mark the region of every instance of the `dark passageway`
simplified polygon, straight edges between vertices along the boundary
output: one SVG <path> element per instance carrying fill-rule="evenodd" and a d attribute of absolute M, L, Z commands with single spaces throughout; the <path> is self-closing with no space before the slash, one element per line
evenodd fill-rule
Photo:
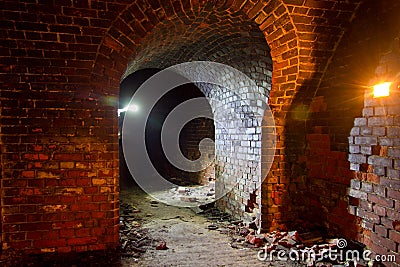
<path fill-rule="evenodd" d="M 181 170 L 169 162 L 164 152 L 161 140 L 161 131 L 167 117 L 173 110 L 186 101 L 197 98 L 205 98 L 204 94 L 192 83 L 188 83 L 174 88 L 162 96 L 152 108 L 147 120 L 145 134 L 146 150 L 152 163 L 155 167 L 157 172 L 170 181 L 178 185 L 193 185 L 200 184 L 205 185 L 210 181 L 214 180 L 214 166 L 212 163 L 206 170 L 199 172 L 192 172 Z M 189 121 L 183 126 L 179 138 L 180 149 L 185 157 L 192 160 L 196 160 L 200 157 L 199 144 L 204 138 L 215 139 L 214 123 L 212 119 L 203 117 L 199 117 Z M 121 90 L 119 104 L 120 113 L 119 118 L 120 140 L 122 137 L 122 126 L 126 112 L 136 112 L 140 113 L 140 103 L 131 103 L 137 110 L 127 109 L 132 98 L 135 92 L 146 80 L 159 71 L 155 69 L 144 69 L 129 75 L 121 82 Z M 133 183 L 128 179 L 133 179 L 123 156 L 121 141 L 120 144 L 120 168 L 121 186 L 128 186 Z M 211 158 L 215 153 L 214 147 L 210 147 L 208 153 Z M 212 114 L 211 106 L 208 106 L 208 113 Z M 135 132 L 125 134 L 135 136 Z"/>

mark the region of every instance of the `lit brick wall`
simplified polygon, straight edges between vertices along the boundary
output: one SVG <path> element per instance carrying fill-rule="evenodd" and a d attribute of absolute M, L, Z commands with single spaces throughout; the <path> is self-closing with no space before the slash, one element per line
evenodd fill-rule
<path fill-rule="evenodd" d="M 372 89 L 366 89 L 364 97 L 364 106 L 361 116 L 355 119 L 349 140 L 350 153 L 349 160 L 354 174 L 349 191 L 350 201 L 349 212 L 362 219 L 363 234 L 359 239 L 376 253 L 383 255 L 392 254 L 397 256 L 397 267 L 400 263 L 399 255 L 400 233 L 400 144 L 399 140 L 400 132 L 400 96 L 399 92 L 400 50 L 399 35 L 392 43 L 390 51 L 382 55 L 375 72 L 376 77 L 370 80 L 371 84 L 386 81 L 394 81 L 389 97 L 373 98 Z"/>
<path fill-rule="evenodd" d="M 370 86 L 373 79 L 387 75 L 386 70 L 396 73 L 396 62 L 396 58 L 389 63 L 385 62 L 385 57 L 381 59 L 382 51 L 389 51 L 399 46 L 393 39 L 398 35 L 399 29 L 397 15 L 400 5 L 393 5 L 392 1 L 364 1 L 360 6 L 350 27 L 342 38 L 330 63 L 318 89 L 309 107 L 310 119 L 307 123 L 305 153 L 306 157 L 302 159 L 306 167 L 303 176 L 306 180 L 306 202 L 309 207 L 309 212 L 304 213 L 305 217 L 317 224 L 322 223 L 333 234 L 340 234 L 348 238 L 364 241 L 365 232 L 361 228 L 361 220 L 363 216 L 357 217 L 355 211 L 348 212 L 348 203 L 353 206 L 358 204 L 358 200 L 348 196 L 349 187 L 356 185 L 350 180 L 355 176 L 349 169 L 354 169 L 354 161 L 367 159 L 360 154 L 371 153 L 371 145 L 368 141 L 376 142 L 375 135 L 385 133 L 385 129 L 378 125 L 386 122 L 382 113 L 380 118 L 372 119 L 369 127 L 367 119 L 361 116 L 374 116 L 372 106 L 366 109 L 364 105 L 365 88 Z M 363 144 L 355 144 L 354 136 L 361 137 Z M 366 190 L 373 190 L 371 185 L 366 185 Z M 362 207 L 366 207 L 367 201 L 361 201 Z M 373 179 L 373 174 L 369 173 L 366 177 Z M 379 216 L 371 209 L 367 211 L 375 213 L 374 217 Z M 383 108 L 378 108 L 377 112 L 383 112 Z M 376 130 L 371 126 L 377 123 Z M 392 116 L 396 112 L 391 108 Z M 352 143 L 349 147 L 349 136 Z M 364 123 L 364 126 L 357 126 Z M 368 32 L 363 31 L 368 28 Z M 357 142 L 362 141 L 357 138 Z"/>
<path fill-rule="evenodd" d="M 1 87 L 0 92 L 1 146 L 1 241 L 3 249 L 13 249 L 36 253 L 57 251 L 61 252 L 95 250 L 117 247 L 119 240 L 118 229 L 119 219 L 118 208 L 118 150 L 116 110 L 117 91 L 110 92 L 103 86 L 96 86 L 91 77 L 98 47 L 112 16 L 106 9 L 112 8 L 116 12 L 125 5 L 112 5 L 104 3 L 104 10 L 97 4 L 89 5 L 88 1 L 79 1 L 73 6 L 71 1 L 57 1 L 57 5 L 51 5 L 44 1 L 39 4 L 19 1 L 1 1 Z"/>
<path fill-rule="evenodd" d="M 176 18 L 155 28 L 155 30 L 146 36 L 130 62 L 125 75 L 142 68 L 163 68 L 176 64 L 192 61 L 212 61 L 226 64 L 239 70 L 253 79 L 259 88 L 252 88 L 261 92 L 254 98 L 266 104 L 271 86 L 272 72 L 272 64 L 268 46 L 264 36 L 255 23 L 242 13 L 224 9 L 212 9 L 213 4 L 209 3 L 200 10 L 196 11 L 196 17 L 188 17 L 184 25 L 180 19 Z M 261 117 L 257 119 L 253 118 L 245 109 L 257 108 L 257 103 L 242 108 L 247 97 L 249 91 L 235 81 L 226 80 L 224 89 L 208 84 L 196 84 L 203 94 L 218 103 L 212 107 L 215 118 L 215 134 L 213 138 L 215 142 L 215 165 L 211 167 L 215 173 L 217 192 L 226 191 L 226 187 L 232 189 L 230 193 L 223 197 L 217 206 L 239 218 L 251 219 L 246 210 L 250 197 L 261 185 Z M 207 136 L 202 133 L 203 126 L 192 132 L 197 133 L 197 137 L 191 136 L 193 140 L 200 140 Z M 198 149 L 192 145 L 187 153 L 193 154 Z M 227 175 L 226 182 L 221 182 L 221 175 Z M 261 195 L 257 201 L 261 205 Z M 194 154 L 188 158 L 197 158 Z M 213 172 L 208 169 L 205 173 Z M 164 40 L 161 44 L 159 38 Z M 197 176 L 197 174 L 188 175 Z"/>
<path fill-rule="evenodd" d="M 344 113 L 335 103 L 342 98 L 334 85 L 341 82 L 341 78 L 331 72 L 353 62 L 347 56 L 355 51 L 341 49 L 343 37 L 352 20 L 353 16 L 361 1 L 288 1 L 283 1 L 286 5 L 288 13 L 296 37 L 285 45 L 279 45 L 279 49 L 274 49 L 276 42 L 269 42 L 273 60 L 283 59 L 273 65 L 273 77 L 271 95 L 269 103 L 274 114 L 277 127 L 277 148 L 274 162 L 262 189 L 263 226 L 267 229 L 294 229 L 309 223 L 330 228 L 338 232 L 342 231 L 331 226 L 344 222 L 331 222 L 345 218 L 347 202 L 343 197 L 346 193 L 345 177 L 349 174 L 346 149 L 338 150 L 334 148 L 338 144 L 347 142 L 347 134 L 342 134 L 347 130 L 341 130 L 343 139 L 331 138 L 336 135 L 332 129 L 339 129 L 347 127 L 341 122 L 335 120 L 345 116 L 352 121 L 354 117 L 351 113 L 347 116 L 348 107 Z M 287 40 L 286 31 L 272 26 L 266 28 L 266 35 L 271 34 L 282 40 Z M 296 47 L 296 50 L 286 50 L 287 47 Z M 268 149 L 267 145 L 263 142 L 263 149 Z M 290 66 L 294 61 L 300 64 Z M 346 123 L 349 130 L 351 128 L 350 123 Z M 282 14 L 281 21 L 287 16 Z M 282 53 L 273 53 L 282 49 Z M 329 216 L 335 206 L 336 210 Z M 346 74 L 350 71 L 341 71 Z M 339 59 L 344 61 L 336 63 Z M 341 116 L 336 115 L 340 111 Z"/>

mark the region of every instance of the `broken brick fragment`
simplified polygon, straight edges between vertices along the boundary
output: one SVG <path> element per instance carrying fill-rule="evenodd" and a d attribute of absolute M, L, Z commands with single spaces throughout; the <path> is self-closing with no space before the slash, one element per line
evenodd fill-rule
<path fill-rule="evenodd" d="M 167 243 L 163 241 L 157 245 L 156 250 L 167 250 L 168 248 L 166 244 Z"/>
<path fill-rule="evenodd" d="M 259 247 L 263 245 L 264 241 L 263 240 L 260 236 L 257 236 L 250 234 L 246 236 L 246 242 L 247 242 L 254 245 L 255 247 Z"/>
<path fill-rule="evenodd" d="M 287 248 L 291 248 L 295 246 L 297 243 L 296 241 L 289 237 L 285 237 L 278 241 L 278 244 Z"/>

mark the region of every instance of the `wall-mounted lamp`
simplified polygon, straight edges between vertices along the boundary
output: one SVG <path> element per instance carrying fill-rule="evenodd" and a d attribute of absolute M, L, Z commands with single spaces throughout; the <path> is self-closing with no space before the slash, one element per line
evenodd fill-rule
<path fill-rule="evenodd" d="M 130 104 L 130 105 L 122 109 L 118 109 L 118 115 L 119 117 L 121 113 L 128 111 L 136 112 L 140 109 L 139 108 L 136 104 Z"/>
<path fill-rule="evenodd" d="M 376 98 L 382 97 L 386 97 L 390 95 L 390 90 L 392 86 L 392 82 L 383 82 L 385 83 L 380 83 L 373 86 L 373 97 Z"/>

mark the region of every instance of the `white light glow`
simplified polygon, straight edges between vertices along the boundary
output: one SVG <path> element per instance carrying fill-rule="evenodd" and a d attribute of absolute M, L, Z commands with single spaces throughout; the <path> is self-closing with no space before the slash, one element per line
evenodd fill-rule
<path fill-rule="evenodd" d="M 384 97 L 389 96 L 390 92 L 390 88 L 392 84 L 392 82 L 385 82 L 383 83 L 377 84 L 373 86 L 373 94 L 375 98 L 382 97 Z"/>
<path fill-rule="evenodd" d="M 120 114 L 127 111 L 136 112 L 140 109 L 139 108 L 137 105 L 133 104 L 130 105 L 122 109 L 118 109 L 118 116 L 120 116 Z"/>

